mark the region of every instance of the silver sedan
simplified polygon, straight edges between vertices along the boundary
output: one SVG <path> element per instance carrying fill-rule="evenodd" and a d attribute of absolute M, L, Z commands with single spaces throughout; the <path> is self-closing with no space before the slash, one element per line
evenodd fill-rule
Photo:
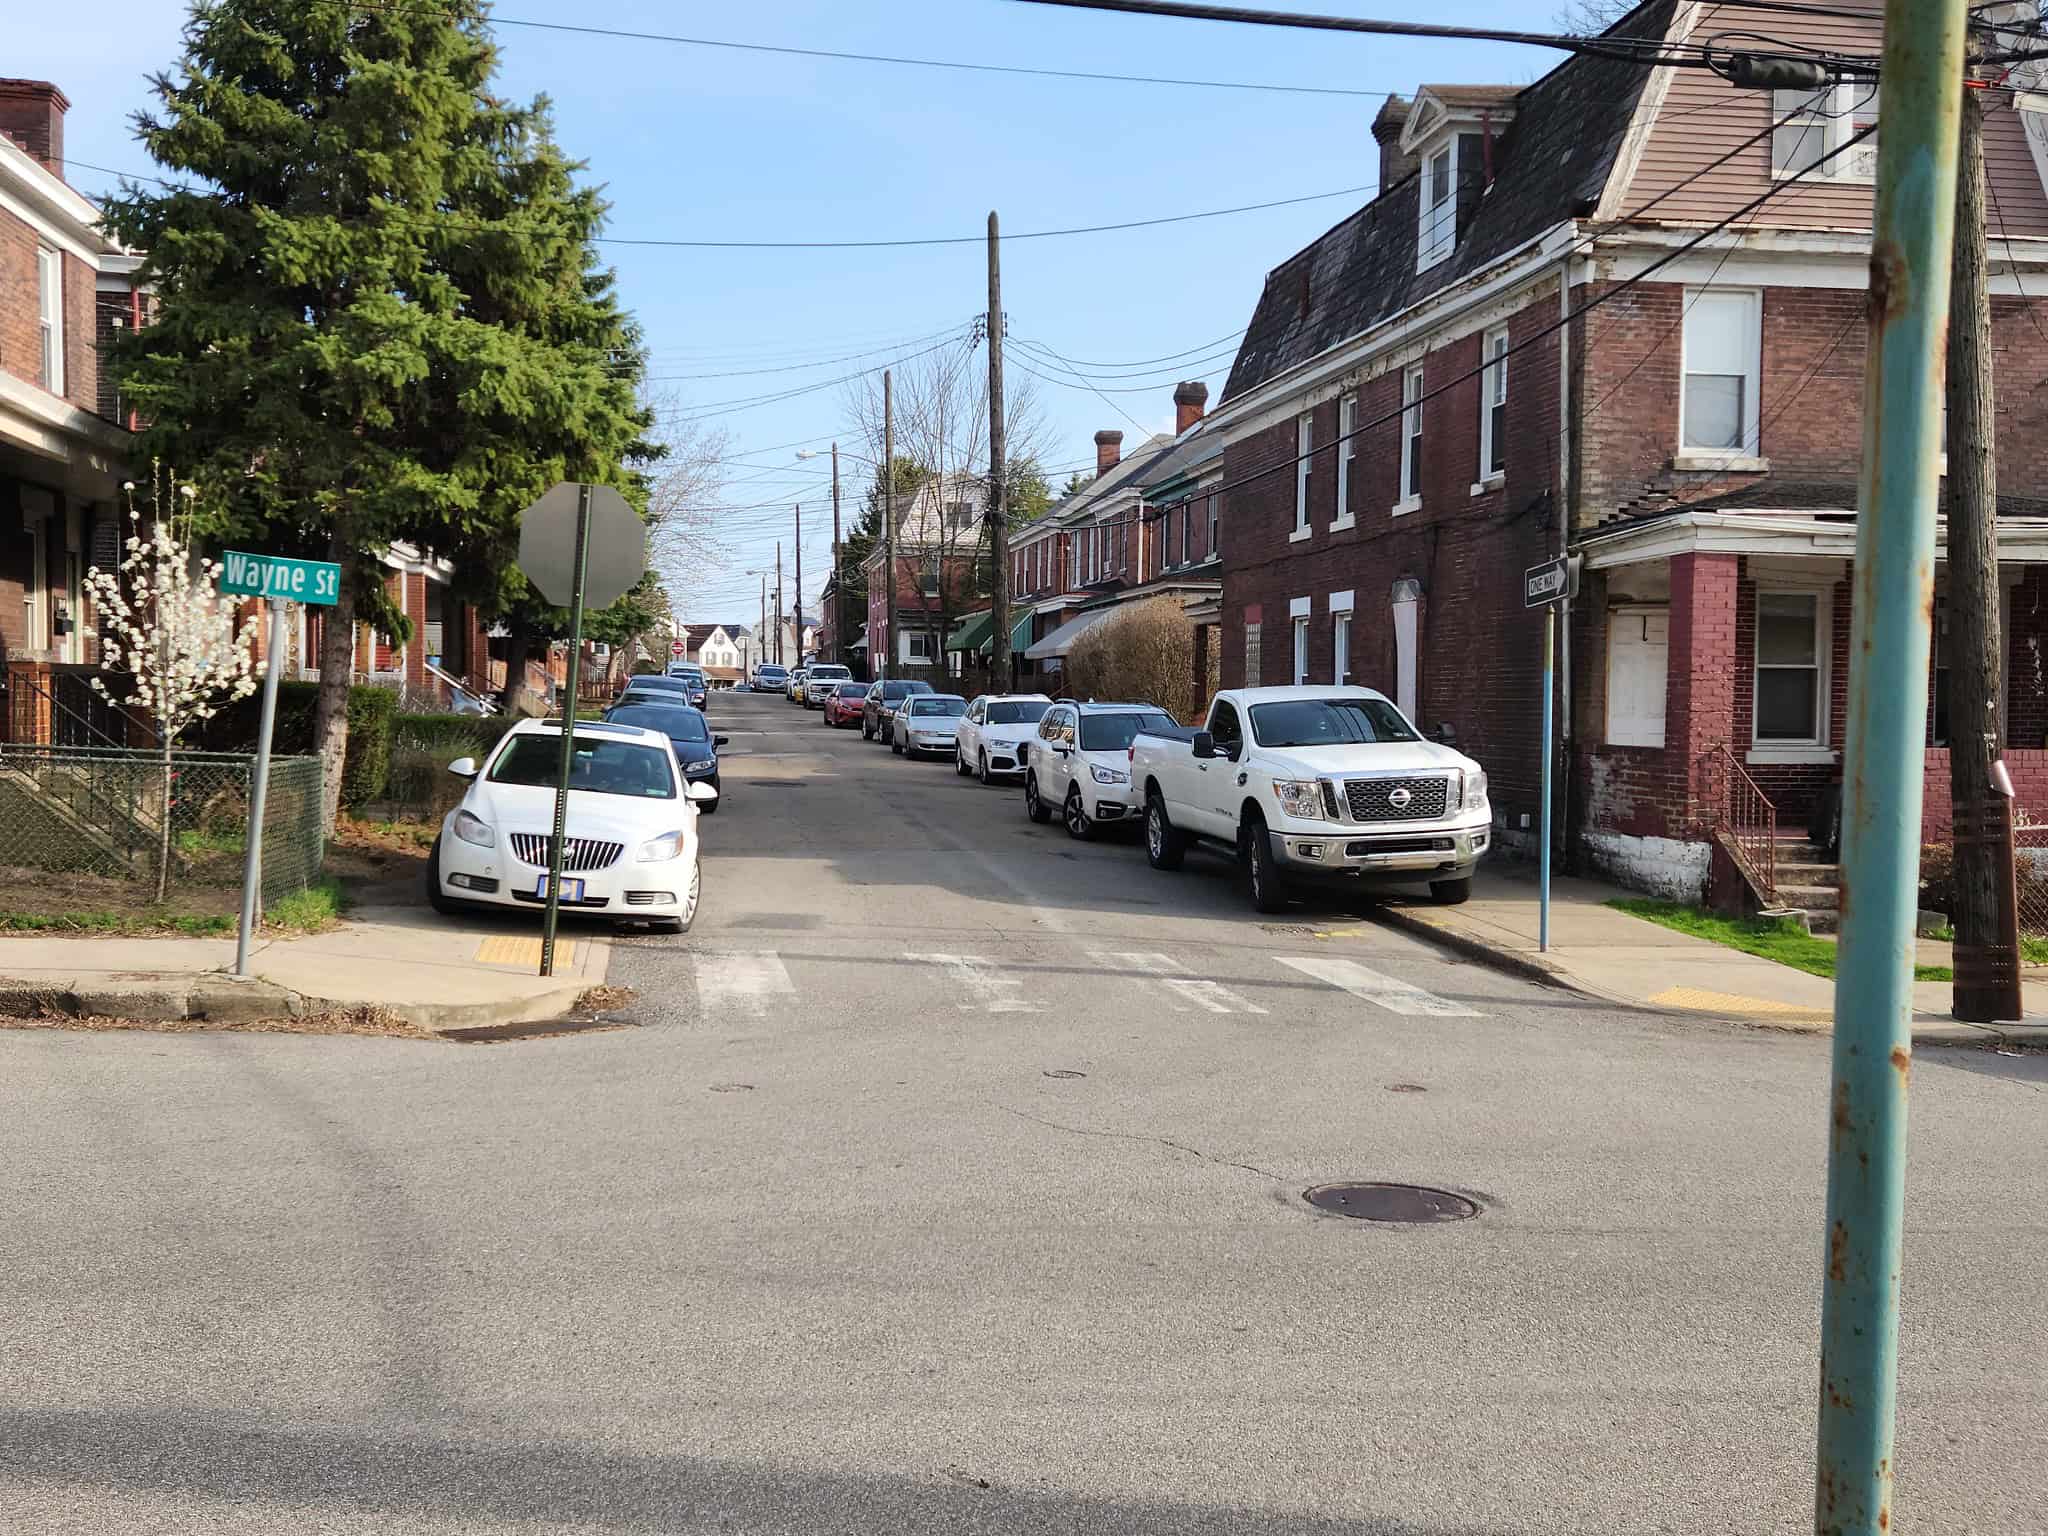
<path fill-rule="evenodd" d="M 896 754 L 914 757 L 927 754 L 951 757 L 955 754 L 958 730 L 968 703 L 962 696 L 949 694 L 914 694 L 903 700 L 894 713 L 891 724 L 891 747 Z"/>

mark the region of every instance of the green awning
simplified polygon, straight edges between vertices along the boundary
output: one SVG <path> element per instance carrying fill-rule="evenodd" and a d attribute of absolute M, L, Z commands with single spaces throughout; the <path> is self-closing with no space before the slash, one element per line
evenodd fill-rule
<path fill-rule="evenodd" d="M 1034 613 L 1031 608 L 1025 607 L 1012 628 L 1011 647 L 1013 657 L 1019 655 L 1031 642 Z"/>
<path fill-rule="evenodd" d="M 984 612 L 964 620 L 955 630 L 944 648 L 949 652 L 975 652 L 984 648 L 992 630 L 992 617 L 990 613 Z"/>

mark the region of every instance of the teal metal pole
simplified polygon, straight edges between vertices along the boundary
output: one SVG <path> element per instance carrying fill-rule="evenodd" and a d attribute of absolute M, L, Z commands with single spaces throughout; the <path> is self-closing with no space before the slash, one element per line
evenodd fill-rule
<path fill-rule="evenodd" d="M 1815 1520 L 1821 1536 L 1878 1536 L 1892 1527 L 1897 1347 L 1912 995 L 1940 428 L 1941 370 L 1948 314 L 1966 0 L 1887 0 L 1881 73 L 1884 102 L 1870 271 L 1866 373 L 1843 799 L 1841 928 L 1833 1042 Z"/>

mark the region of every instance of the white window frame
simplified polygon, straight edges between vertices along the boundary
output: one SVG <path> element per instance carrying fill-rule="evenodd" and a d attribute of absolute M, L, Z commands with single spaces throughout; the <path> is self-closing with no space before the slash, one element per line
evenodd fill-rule
<path fill-rule="evenodd" d="M 1770 159 L 1772 180 L 1816 179 L 1851 185 L 1869 185 L 1875 181 L 1878 135 L 1858 141 L 1853 149 L 1842 151 L 1860 129 L 1877 121 L 1880 109 L 1880 86 L 1871 80 L 1842 80 L 1816 91 L 1774 90 L 1770 96 L 1771 148 Z"/>
<path fill-rule="evenodd" d="M 1311 535 L 1309 497 L 1313 443 L 1313 414 L 1305 410 L 1296 417 L 1296 491 L 1293 529 L 1289 537 L 1291 542 L 1303 541 Z"/>
<path fill-rule="evenodd" d="M 1400 498 L 1392 510 L 1397 515 L 1415 511 L 1421 506 L 1420 478 L 1423 426 L 1424 365 L 1417 363 L 1404 369 L 1402 377 L 1402 409 L 1400 419 L 1399 464 Z"/>
<path fill-rule="evenodd" d="M 1208 541 L 1205 559 L 1220 559 L 1219 538 L 1220 516 L 1215 493 L 1211 491 L 1206 498 L 1208 514 Z"/>
<path fill-rule="evenodd" d="M 1291 660 L 1291 678 L 1294 686 L 1305 686 L 1308 681 L 1308 660 L 1311 599 L 1306 596 L 1290 600 Z"/>
<path fill-rule="evenodd" d="M 1753 763 L 1832 762 L 1830 743 L 1833 583 L 1806 583 L 1773 579 L 1757 582 L 1751 621 L 1750 744 L 1747 760 Z M 1760 711 L 1760 678 L 1767 666 L 1761 661 L 1760 626 L 1766 597 L 1791 596 L 1810 598 L 1814 604 L 1815 697 L 1813 730 L 1809 736 L 1761 738 L 1758 734 Z M 1780 665 L 1771 670 L 1795 670 Z"/>
<path fill-rule="evenodd" d="M 1332 619 L 1332 681 L 1334 686 L 1344 686 L 1350 683 L 1352 638 L 1354 610 L 1354 590 L 1330 593 L 1328 606 Z"/>
<path fill-rule="evenodd" d="M 1661 619 L 1665 630 L 1665 656 L 1664 689 L 1659 699 L 1668 699 L 1669 677 L 1669 607 L 1653 605 L 1625 605 L 1610 610 L 1608 620 L 1604 738 L 1606 745 L 1662 749 L 1665 745 L 1668 713 L 1658 715 L 1653 723 L 1646 717 L 1617 717 L 1615 710 L 1615 660 L 1617 644 L 1626 643 L 1632 626 L 1646 637 L 1651 621 Z M 1649 642 L 1645 637 L 1640 643 L 1647 649 Z"/>
<path fill-rule="evenodd" d="M 1752 468 L 1767 467 L 1761 457 L 1760 375 L 1761 371 L 1763 294 L 1760 288 L 1690 287 L 1683 290 L 1682 303 L 1678 449 L 1674 467 Z M 1740 301 L 1745 311 L 1742 318 L 1744 370 L 1740 375 L 1702 375 L 1714 377 L 1740 376 L 1744 387 L 1742 441 L 1736 448 L 1695 447 L 1689 443 L 1686 416 L 1687 383 L 1692 375 L 1691 356 L 1697 344 L 1691 335 L 1695 315 L 1706 325 L 1708 313 L 1724 314 L 1724 301 Z"/>
<path fill-rule="evenodd" d="M 1506 326 L 1485 331 L 1482 338 L 1482 369 L 1480 377 L 1479 416 L 1479 453 L 1476 489 L 1482 490 L 1503 480 L 1505 472 L 1505 409 L 1508 397 L 1508 362 L 1509 334 Z M 1501 412 L 1500 428 L 1496 429 L 1494 419 L 1496 409 Z"/>
<path fill-rule="evenodd" d="M 922 629 L 907 628 L 902 631 L 903 662 L 930 666 L 932 662 L 932 636 L 930 632 Z"/>
<path fill-rule="evenodd" d="M 1457 186 L 1457 135 L 1453 132 L 1439 148 L 1426 150 L 1420 158 L 1417 195 L 1418 209 L 1417 272 L 1425 272 L 1449 258 L 1456 246 Z M 1431 202 L 1432 183 L 1438 163 L 1443 165 L 1442 198 Z"/>
<path fill-rule="evenodd" d="M 1338 438 L 1336 498 L 1336 509 L 1330 529 L 1336 532 L 1356 525 L 1351 499 L 1352 471 L 1357 449 L 1355 436 L 1357 396 L 1353 393 L 1344 395 L 1338 402 L 1337 428 Z"/>
<path fill-rule="evenodd" d="M 41 386 L 52 394 L 62 396 L 65 391 L 65 358 L 63 256 L 59 249 L 38 245 L 36 249 L 38 314 L 41 349 Z"/>

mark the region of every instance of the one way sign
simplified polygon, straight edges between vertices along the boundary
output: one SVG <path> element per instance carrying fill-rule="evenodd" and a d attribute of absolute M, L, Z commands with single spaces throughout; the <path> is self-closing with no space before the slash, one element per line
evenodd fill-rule
<path fill-rule="evenodd" d="M 1525 570 L 1524 595 L 1526 609 L 1538 609 L 1557 605 L 1577 593 L 1578 557 L 1561 556 L 1553 560 Z"/>

